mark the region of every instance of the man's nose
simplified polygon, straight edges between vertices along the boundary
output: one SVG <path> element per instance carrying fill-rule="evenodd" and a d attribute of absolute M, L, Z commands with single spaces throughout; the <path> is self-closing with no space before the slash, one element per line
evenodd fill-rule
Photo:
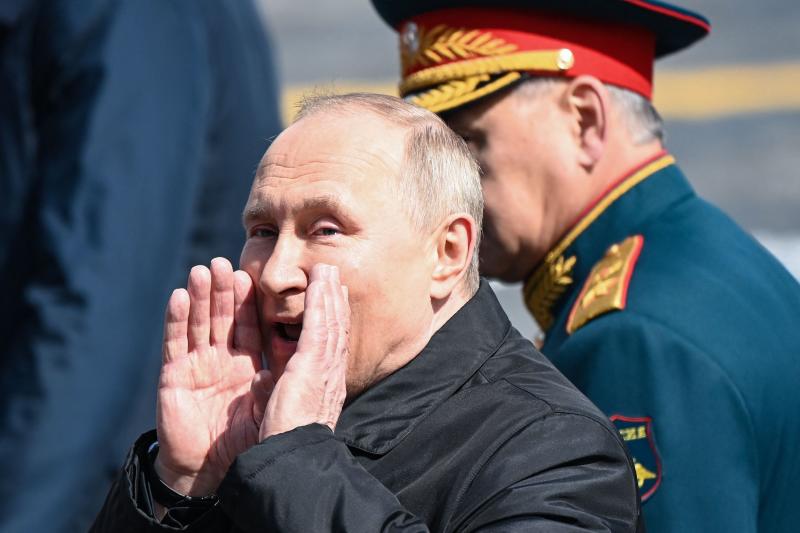
<path fill-rule="evenodd" d="M 259 281 L 260 287 L 263 292 L 276 296 L 285 296 L 297 292 L 301 292 L 305 290 L 308 278 L 307 273 L 302 264 L 303 246 L 300 241 L 289 236 L 280 236 L 277 241 L 270 256 L 264 265 Z"/>

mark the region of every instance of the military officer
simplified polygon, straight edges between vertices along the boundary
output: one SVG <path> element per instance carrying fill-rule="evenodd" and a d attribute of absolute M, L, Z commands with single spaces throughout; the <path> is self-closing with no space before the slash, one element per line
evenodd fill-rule
<path fill-rule="evenodd" d="M 662 123 L 651 103 L 654 59 L 686 47 L 708 34 L 709 22 L 698 14 L 660 2 L 640 0 L 550 1 L 446 0 L 402 3 L 372 0 L 381 17 L 399 33 L 402 67 L 401 95 L 441 115 L 467 141 L 482 166 L 485 201 L 485 238 L 481 250 L 482 273 L 508 281 L 523 281 L 526 304 L 545 333 L 542 351 L 611 418 L 634 456 L 645 517 L 649 531 L 788 531 L 796 529 L 800 512 L 790 496 L 800 491 L 800 401 L 794 391 L 800 379 L 800 286 L 772 256 L 722 212 L 697 196 L 662 142 Z"/>

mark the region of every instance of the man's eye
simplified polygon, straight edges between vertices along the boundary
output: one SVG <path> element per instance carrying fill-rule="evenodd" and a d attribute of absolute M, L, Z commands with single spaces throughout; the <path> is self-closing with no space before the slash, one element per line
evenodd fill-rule
<path fill-rule="evenodd" d="M 340 233 L 338 229 L 337 228 L 329 227 L 324 227 L 319 229 L 315 232 L 319 235 L 324 236 L 334 236 Z"/>
<path fill-rule="evenodd" d="M 252 229 L 250 233 L 250 237 L 261 238 L 270 238 L 276 236 L 277 233 L 274 229 L 266 227 L 257 227 Z"/>

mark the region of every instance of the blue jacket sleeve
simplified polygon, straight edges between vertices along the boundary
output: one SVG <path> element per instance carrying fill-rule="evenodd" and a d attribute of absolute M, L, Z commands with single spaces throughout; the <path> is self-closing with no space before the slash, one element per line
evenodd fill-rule
<path fill-rule="evenodd" d="M 3 355 L 9 363 L 3 371 L 4 435 L 0 466 L 16 482 L 3 484 L 4 531 L 72 531 L 86 528 L 81 522 L 95 512 L 112 472 L 135 433 L 127 424 L 146 385 L 151 399 L 157 373 L 162 308 L 179 266 L 182 270 L 198 175 L 202 172 L 208 84 L 199 31 L 177 3 L 127 2 L 117 12 L 115 2 L 57 2 L 42 11 L 48 60 L 37 70 L 40 81 L 37 162 L 27 224 L 24 228 L 25 253 L 15 258 L 25 269 L 20 306 L 13 311 L 24 318 L 10 335 L 12 346 Z"/>

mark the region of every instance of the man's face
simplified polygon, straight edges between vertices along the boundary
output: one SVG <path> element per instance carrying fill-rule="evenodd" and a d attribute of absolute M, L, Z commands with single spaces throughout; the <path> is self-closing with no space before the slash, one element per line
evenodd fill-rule
<path fill-rule="evenodd" d="M 534 100 L 526 100 L 506 91 L 484 99 L 473 105 L 454 111 L 443 117 L 451 128 L 466 140 L 482 169 L 482 183 L 485 205 L 483 236 L 480 252 L 481 274 L 507 281 L 520 281 L 529 274 L 563 231 L 561 202 L 559 198 L 559 176 L 563 174 L 569 143 L 565 142 L 570 135 L 557 104 L 554 91 L 549 90 Z"/>
<path fill-rule="evenodd" d="M 277 380 L 295 350 L 303 315 L 305 291 L 312 266 L 320 262 L 338 266 L 342 283 L 348 287 L 351 312 L 350 357 L 347 382 L 349 395 L 356 394 L 387 373 L 386 359 L 411 350 L 414 355 L 425 345 L 418 342 L 431 313 L 430 287 L 433 264 L 429 240 L 413 227 L 397 196 L 396 181 L 404 151 L 404 131 L 369 113 L 338 115 L 320 112 L 296 123 L 279 136 L 262 159 L 245 211 L 246 242 L 240 260 L 241 266 L 255 281 L 262 333 L 269 366 Z"/>

